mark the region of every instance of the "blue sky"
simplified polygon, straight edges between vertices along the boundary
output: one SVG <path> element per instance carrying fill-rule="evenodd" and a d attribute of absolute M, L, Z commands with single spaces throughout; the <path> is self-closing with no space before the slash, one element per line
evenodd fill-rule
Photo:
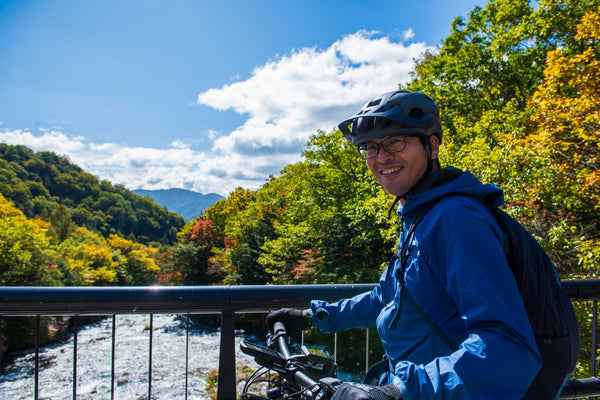
<path fill-rule="evenodd" d="M 50 150 L 67 157 L 92 174 L 131 189 L 162 189 L 179 187 L 206 193 L 227 194 L 239 186 L 256 190 L 269 175 L 277 175 L 283 166 L 298 161 L 307 138 L 319 129 L 330 131 L 340 121 L 357 111 L 370 97 L 395 88 L 408 77 L 414 59 L 427 49 L 432 50 L 449 34 L 451 21 L 485 2 L 473 0 L 390 1 L 342 0 L 219 0 L 126 1 L 0 0 L 0 142 L 25 145 L 37 151 Z"/>

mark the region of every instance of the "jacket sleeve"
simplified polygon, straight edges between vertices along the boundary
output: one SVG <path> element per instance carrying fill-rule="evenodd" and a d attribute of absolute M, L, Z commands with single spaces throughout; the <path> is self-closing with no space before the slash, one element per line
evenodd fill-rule
<path fill-rule="evenodd" d="M 312 324 L 323 332 L 330 333 L 338 332 L 352 328 L 368 328 L 374 326 L 381 307 L 381 283 L 386 273 L 385 271 L 380 280 L 380 285 L 376 286 L 372 291 L 363 293 L 350 298 L 340 300 L 334 303 L 330 303 L 320 300 L 312 300 L 310 306 L 312 313 Z"/>
<path fill-rule="evenodd" d="M 405 399 L 520 399 L 525 393 L 541 366 L 541 360 L 522 300 L 502 247 L 501 232 L 491 214 L 476 200 L 468 199 L 452 203 L 445 199 L 428 214 L 417 230 L 422 260 L 444 287 L 456 306 L 466 331 L 466 336 L 455 352 L 434 359 L 426 364 L 415 364 L 408 361 L 398 361 L 395 366 L 393 381 L 400 389 Z"/>

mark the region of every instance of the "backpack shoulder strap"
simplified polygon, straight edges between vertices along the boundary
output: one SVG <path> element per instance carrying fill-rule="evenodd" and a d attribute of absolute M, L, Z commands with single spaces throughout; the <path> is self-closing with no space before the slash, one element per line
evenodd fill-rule
<path fill-rule="evenodd" d="M 447 335 L 431 318 L 422 308 L 416 301 L 404 284 L 403 285 L 403 290 L 401 294 L 413 307 L 417 311 L 420 316 L 427 324 L 433 333 L 443 340 L 446 345 L 454 351 L 458 350 L 458 344 Z"/>
<path fill-rule="evenodd" d="M 408 255 L 408 248 L 418 224 L 422 221 L 426 213 L 434 207 L 437 202 L 433 200 L 422 207 L 417 214 L 407 233 L 397 256 L 398 256 L 400 260 L 401 268 L 396 271 L 396 277 L 401 287 L 401 297 L 405 298 L 417 312 L 430 328 L 432 332 L 444 341 L 450 348 L 454 350 L 458 349 L 458 345 L 438 326 L 416 301 L 406 286 L 404 276 L 406 265 L 406 259 Z"/>
<path fill-rule="evenodd" d="M 432 201 L 425 204 L 417 213 L 412 223 L 409 228 L 403 241 L 401 247 L 396 254 L 400 258 L 401 264 L 402 275 L 404 274 L 406 258 L 408 250 L 408 247 L 411 241 L 415 231 L 417 227 L 423 219 L 427 212 L 431 210 L 437 203 L 437 201 Z"/>

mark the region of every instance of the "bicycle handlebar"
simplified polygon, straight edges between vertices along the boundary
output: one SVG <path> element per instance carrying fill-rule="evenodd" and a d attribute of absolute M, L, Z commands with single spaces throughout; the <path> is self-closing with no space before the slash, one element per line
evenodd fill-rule
<path fill-rule="evenodd" d="M 298 368 L 291 374 L 292 381 L 299 386 L 306 389 L 307 391 L 306 395 L 310 398 L 314 398 L 320 389 L 319 383 L 310 377 Z M 287 343 L 287 333 L 284 324 L 280 322 L 274 322 L 273 332 L 278 342 L 278 347 L 283 356 L 286 361 L 292 360 L 293 358 Z"/>
<path fill-rule="evenodd" d="M 267 337 L 267 346 L 242 340 L 240 347 L 243 352 L 251 356 L 262 367 L 255 371 L 245 384 L 241 399 L 247 400 L 252 399 L 328 399 L 338 386 L 339 381 L 336 377 L 336 366 L 330 356 L 318 354 L 320 352 L 301 346 L 302 353 L 293 354 L 288 345 L 289 339 L 285 326 L 282 322 L 274 322 L 272 330 Z M 250 390 L 252 385 L 268 382 L 270 388 L 267 392 L 267 397 L 256 394 Z M 276 371 L 282 379 L 273 381 L 270 377 L 263 378 L 270 371 Z"/>
<path fill-rule="evenodd" d="M 284 324 L 281 322 L 274 322 L 273 333 L 277 337 L 279 350 L 283 355 L 286 360 L 291 359 L 291 354 L 287 345 L 286 337 L 287 339 L 287 333 Z"/>

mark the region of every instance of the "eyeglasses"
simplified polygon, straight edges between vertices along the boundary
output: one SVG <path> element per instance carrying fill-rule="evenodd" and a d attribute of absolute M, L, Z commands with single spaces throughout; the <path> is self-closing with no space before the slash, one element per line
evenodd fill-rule
<path fill-rule="evenodd" d="M 381 143 L 369 142 L 358 146 L 358 150 L 361 157 L 365 160 L 375 158 L 379 153 L 381 145 L 386 152 L 391 153 L 395 153 L 403 151 L 406 147 L 406 137 L 416 137 L 420 136 L 415 134 L 413 135 L 408 135 L 394 136 L 384 140 Z"/>

